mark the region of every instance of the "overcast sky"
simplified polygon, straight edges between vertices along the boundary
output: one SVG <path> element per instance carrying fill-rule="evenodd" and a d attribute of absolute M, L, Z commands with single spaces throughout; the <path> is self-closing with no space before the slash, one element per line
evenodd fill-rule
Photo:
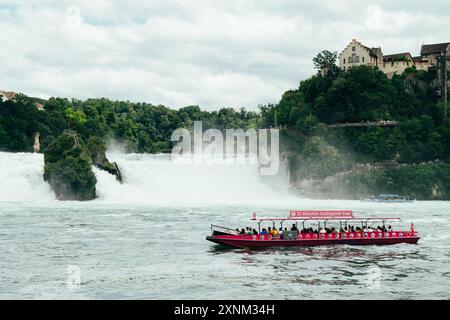
<path fill-rule="evenodd" d="M 0 88 L 45 98 L 56 96 L 84 99 L 90 97 L 107 97 L 113 99 L 148 102 L 177 108 L 189 105 L 198 105 L 208 110 L 227 107 L 256 109 L 258 105 L 278 102 L 283 92 L 298 87 L 299 82 L 314 73 L 312 59 L 318 52 L 325 49 L 341 51 L 354 37 L 368 46 L 381 46 L 385 54 L 408 51 L 415 55 L 419 55 L 421 43 L 450 42 L 450 1 L 341 0 L 337 1 L 263 0 L 151 0 L 141 1 L 83 0 L 79 1 L 51 0 L 32 1 L 18 0 L 0 0 Z"/>

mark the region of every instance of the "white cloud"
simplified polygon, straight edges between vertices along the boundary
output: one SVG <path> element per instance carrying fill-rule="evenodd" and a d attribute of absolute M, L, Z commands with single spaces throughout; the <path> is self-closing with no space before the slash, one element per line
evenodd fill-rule
<path fill-rule="evenodd" d="M 371 46 L 381 46 L 384 52 L 409 51 L 417 55 L 422 43 L 449 41 L 448 32 L 450 25 L 450 5 L 447 1 L 439 2 L 440 7 L 429 2 L 409 1 L 406 7 L 402 1 L 378 0 L 375 5 L 355 0 L 330 1 L 265 0 L 232 0 L 224 2 L 201 0 L 170 0 L 134 1 L 90 0 L 70 1 L 42 0 L 35 4 L 22 0 L 0 0 L 0 29 L 2 36 L 0 47 L 0 88 L 14 90 L 37 96 L 59 96 L 80 98 L 97 97 L 143 101 L 175 107 L 197 104 L 207 109 L 244 106 L 254 109 L 260 104 L 276 103 L 284 91 L 298 86 L 298 82 L 314 73 L 311 60 L 316 53 L 324 49 L 339 51 L 354 37 Z"/>

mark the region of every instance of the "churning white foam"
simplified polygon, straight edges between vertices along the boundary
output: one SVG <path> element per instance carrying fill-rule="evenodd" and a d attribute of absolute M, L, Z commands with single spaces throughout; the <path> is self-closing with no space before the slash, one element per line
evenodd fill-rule
<path fill-rule="evenodd" d="M 96 169 L 95 173 L 98 179 L 97 190 L 100 200 L 115 202 L 152 203 L 173 205 L 178 204 L 209 204 L 213 203 L 232 204 L 279 202 L 284 196 L 262 181 L 257 165 L 245 164 L 182 164 L 171 161 L 168 155 L 130 154 L 109 154 L 107 158 L 118 163 L 124 177 L 124 184 L 119 184 L 114 177 L 105 172 Z"/>
<path fill-rule="evenodd" d="M 55 200 L 55 196 L 49 185 L 43 180 L 44 158 L 42 154 L 20 153 L 10 153 L 0 152 L 0 202 L 31 202 Z"/>

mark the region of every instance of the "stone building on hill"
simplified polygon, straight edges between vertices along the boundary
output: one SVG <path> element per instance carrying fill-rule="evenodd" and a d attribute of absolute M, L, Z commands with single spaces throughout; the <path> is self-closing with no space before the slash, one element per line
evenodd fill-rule
<path fill-rule="evenodd" d="M 436 67 L 440 56 L 445 56 L 450 57 L 450 42 L 445 43 L 422 45 L 420 56 L 413 56 L 408 52 L 384 55 L 380 47 L 369 47 L 364 45 L 354 38 L 344 49 L 339 56 L 339 65 L 342 70 L 348 70 L 355 66 L 366 65 L 378 67 L 382 71 L 390 78 L 395 74 L 402 74 L 407 68 L 414 67 L 419 70 L 423 70 L 427 71 L 431 68 Z"/>

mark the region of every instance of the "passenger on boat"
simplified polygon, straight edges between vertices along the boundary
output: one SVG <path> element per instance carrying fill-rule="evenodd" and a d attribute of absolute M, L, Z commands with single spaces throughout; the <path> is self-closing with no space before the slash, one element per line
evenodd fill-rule
<path fill-rule="evenodd" d="M 291 228 L 291 231 L 298 231 L 297 227 L 294 223 Z"/>
<path fill-rule="evenodd" d="M 255 229 L 253 229 L 253 235 L 258 235 L 258 231 Z"/>
<path fill-rule="evenodd" d="M 274 237 L 277 237 L 279 234 L 278 230 L 275 228 L 273 229 L 273 233 L 272 233 Z"/>
<path fill-rule="evenodd" d="M 273 229 L 272 231 L 271 227 L 268 227 L 268 234 L 273 235 Z"/>
<path fill-rule="evenodd" d="M 269 234 L 267 230 L 264 228 L 263 228 L 261 233 L 259 234 L 262 235 L 268 235 Z"/>
<path fill-rule="evenodd" d="M 245 229 L 243 229 L 240 231 L 240 235 L 245 235 L 246 233 Z"/>
<path fill-rule="evenodd" d="M 393 232 L 393 230 L 391 226 L 389 224 L 387 232 L 388 231 L 389 232 Z"/>
<path fill-rule="evenodd" d="M 326 234 L 327 233 L 325 229 L 323 228 L 321 228 L 319 232 L 319 234 Z"/>
<path fill-rule="evenodd" d="M 280 227 L 278 233 L 280 237 L 283 235 L 283 231 L 282 227 Z"/>
<path fill-rule="evenodd" d="M 252 235 L 253 233 L 252 229 L 249 227 L 247 227 L 247 231 L 246 234 L 248 235 Z"/>

